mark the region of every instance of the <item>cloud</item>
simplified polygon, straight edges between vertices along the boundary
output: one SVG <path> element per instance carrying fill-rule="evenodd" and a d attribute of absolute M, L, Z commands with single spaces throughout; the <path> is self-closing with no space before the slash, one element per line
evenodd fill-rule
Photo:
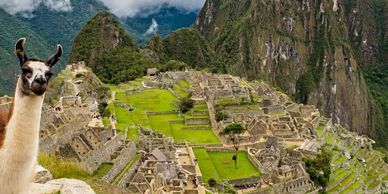
<path fill-rule="evenodd" d="M 139 15 L 148 15 L 156 12 L 163 6 L 174 7 L 188 11 L 195 11 L 201 9 L 205 2 L 205 0 L 100 0 L 109 8 L 111 12 L 120 17 L 133 17 Z"/>
<path fill-rule="evenodd" d="M 43 5 L 50 9 L 54 11 L 69 11 L 72 9 L 70 0 L 0 0 L 0 7 L 4 8 L 7 12 L 11 14 L 22 13 L 22 15 L 31 15 L 31 12 L 38 8 L 38 7 Z"/>
<path fill-rule="evenodd" d="M 155 19 L 152 19 L 152 22 L 150 26 L 146 32 L 145 31 L 145 35 L 147 35 L 156 34 L 158 29 L 158 24 Z"/>

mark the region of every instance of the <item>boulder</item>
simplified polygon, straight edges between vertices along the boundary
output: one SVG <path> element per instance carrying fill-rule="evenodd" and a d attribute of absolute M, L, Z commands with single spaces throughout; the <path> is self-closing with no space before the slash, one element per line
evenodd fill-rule
<path fill-rule="evenodd" d="M 71 179 L 61 178 L 62 179 L 57 179 L 49 181 L 44 184 L 38 183 L 34 183 L 31 190 L 30 194 L 49 194 L 53 193 L 70 194 L 95 194 L 95 193 L 91 187 L 83 181 L 75 179 Z"/>
<path fill-rule="evenodd" d="M 32 182 L 37 183 L 42 183 L 42 184 L 47 182 L 51 180 L 53 180 L 53 175 L 46 169 L 40 165 L 38 165 L 37 167 L 36 165 L 35 172 L 34 181 Z"/>

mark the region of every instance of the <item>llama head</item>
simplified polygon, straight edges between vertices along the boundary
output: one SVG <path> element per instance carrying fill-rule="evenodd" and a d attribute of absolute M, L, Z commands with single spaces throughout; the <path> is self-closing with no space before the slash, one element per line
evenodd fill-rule
<path fill-rule="evenodd" d="M 21 85 L 20 88 L 21 92 L 25 95 L 35 95 L 40 96 L 44 94 L 47 89 L 48 82 L 53 74 L 51 71 L 51 69 L 59 60 L 62 54 L 62 46 L 58 44 L 56 48 L 56 52 L 46 60 L 42 60 L 30 58 L 28 58 L 25 52 L 23 47 L 26 40 L 25 38 L 20 38 L 17 42 L 15 48 L 15 52 L 20 62 L 22 73 L 20 77 L 21 81 Z"/>

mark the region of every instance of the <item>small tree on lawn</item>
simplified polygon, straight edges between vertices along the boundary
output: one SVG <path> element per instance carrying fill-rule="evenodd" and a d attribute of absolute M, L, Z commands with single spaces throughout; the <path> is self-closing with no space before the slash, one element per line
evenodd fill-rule
<path fill-rule="evenodd" d="M 192 107 L 193 109 L 194 103 L 194 102 L 191 98 L 187 97 L 186 98 L 182 98 L 179 104 L 179 110 L 183 113 L 187 113 Z"/>
<path fill-rule="evenodd" d="M 228 137 L 233 142 L 233 146 L 235 150 L 235 154 L 232 159 L 235 163 L 235 169 L 237 169 L 237 156 L 240 144 L 239 137 L 242 134 L 246 131 L 246 127 L 245 129 L 241 124 L 232 124 L 226 127 L 225 127 L 221 133 L 221 135 L 224 135 Z"/>
<path fill-rule="evenodd" d="M 213 178 L 210 178 L 208 181 L 208 185 L 211 187 L 215 187 L 217 185 L 217 181 Z"/>

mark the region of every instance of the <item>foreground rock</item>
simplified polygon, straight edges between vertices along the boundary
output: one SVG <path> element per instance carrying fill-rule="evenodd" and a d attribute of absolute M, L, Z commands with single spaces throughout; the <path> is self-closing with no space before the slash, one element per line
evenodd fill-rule
<path fill-rule="evenodd" d="M 44 184 L 38 183 L 34 183 L 31 190 L 30 194 L 46 194 L 50 193 L 73 194 L 81 194 L 79 193 L 86 194 L 96 194 L 93 190 L 89 185 L 82 181 L 74 179 L 69 179 L 64 178 L 60 179 L 57 179 L 49 181 Z"/>
<path fill-rule="evenodd" d="M 43 184 L 51 180 L 53 180 L 53 175 L 46 169 L 40 165 L 39 165 L 35 168 L 35 172 L 34 183 L 39 183 Z"/>

